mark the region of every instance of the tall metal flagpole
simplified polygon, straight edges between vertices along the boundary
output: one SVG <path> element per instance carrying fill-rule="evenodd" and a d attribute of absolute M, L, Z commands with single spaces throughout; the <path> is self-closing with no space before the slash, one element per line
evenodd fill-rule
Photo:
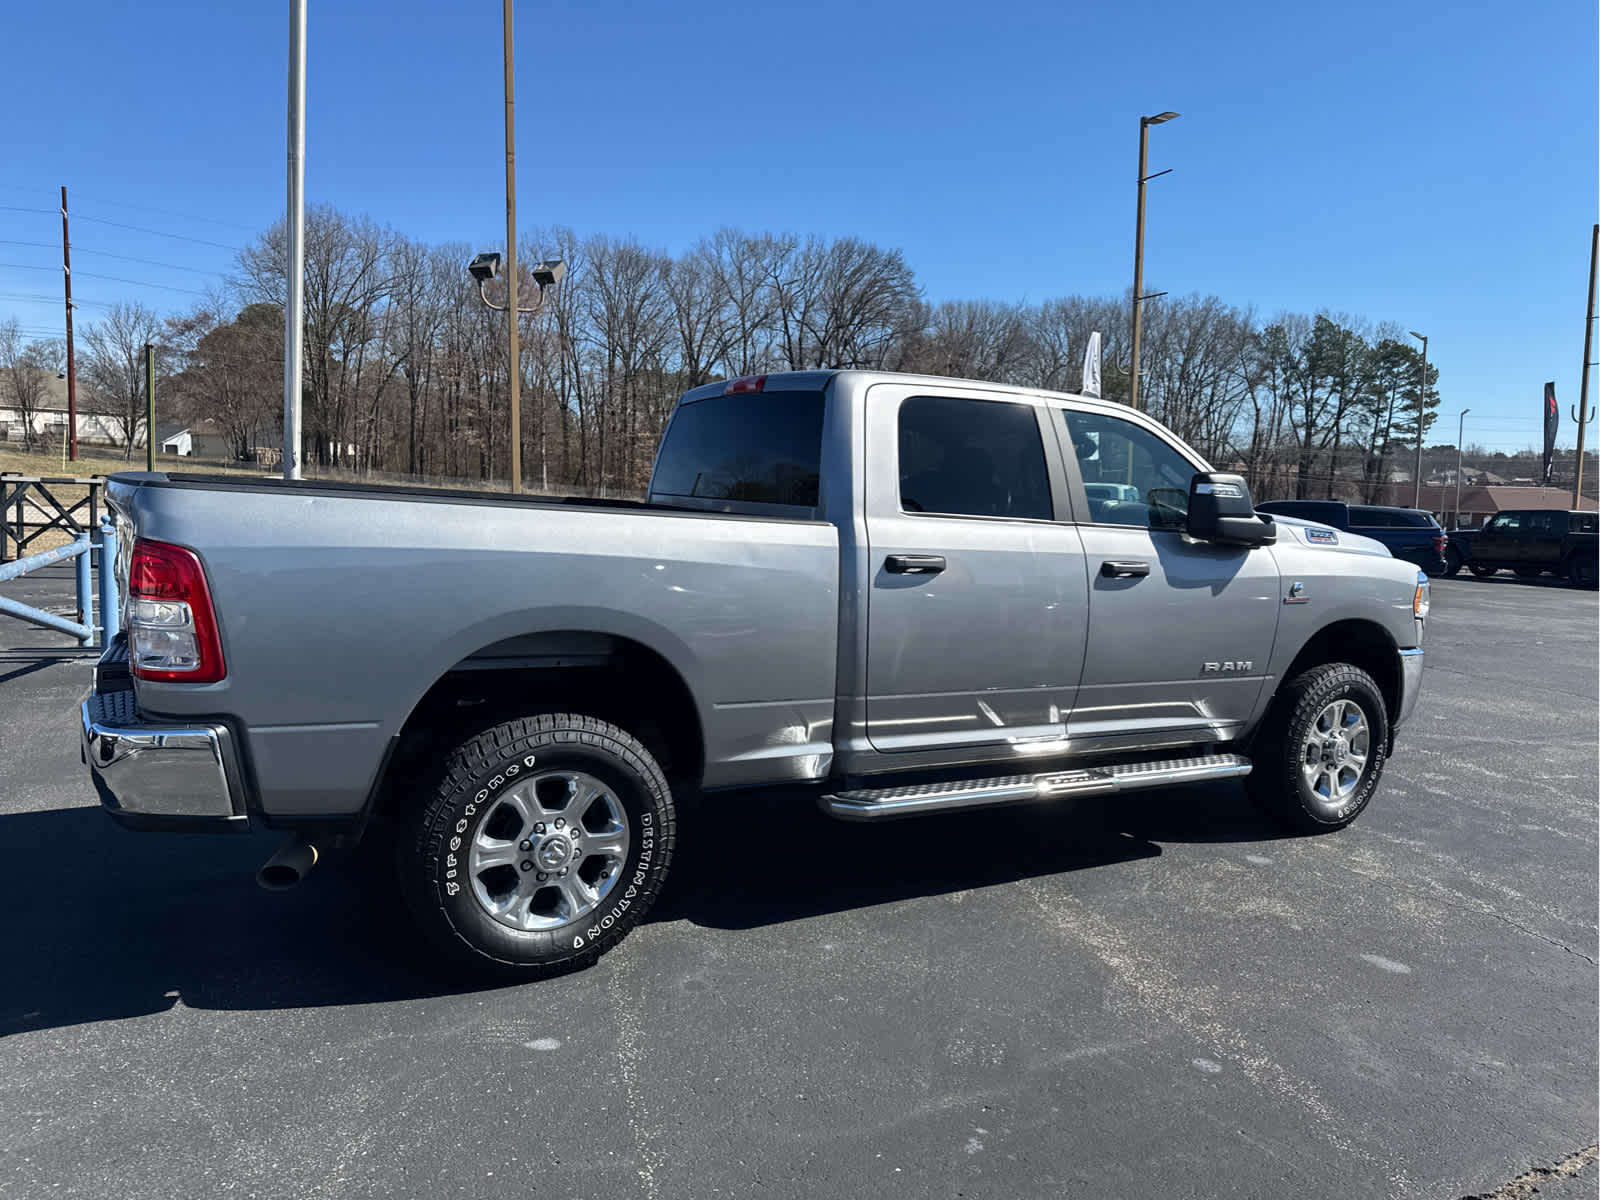
<path fill-rule="evenodd" d="M 306 0 L 290 0 L 290 12 L 287 165 L 288 169 L 286 226 L 288 295 L 285 316 L 285 367 L 282 466 L 285 480 L 301 479 L 301 387 L 303 360 L 304 200 L 304 129 Z"/>
<path fill-rule="evenodd" d="M 522 487 L 520 432 L 520 364 L 515 183 L 513 29 L 513 0 L 503 0 L 507 250 L 506 258 L 509 296 L 507 303 L 509 330 L 510 472 L 510 491 L 519 494 Z"/>

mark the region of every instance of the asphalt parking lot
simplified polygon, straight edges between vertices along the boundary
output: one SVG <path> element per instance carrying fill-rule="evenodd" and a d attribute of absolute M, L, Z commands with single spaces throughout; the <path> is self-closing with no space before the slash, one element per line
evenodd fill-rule
<path fill-rule="evenodd" d="M 78 759 L 75 704 L 90 667 L 55 638 L 0 619 L 0 1073 L 0 1196 L 527 1197 L 1338 1197 L 1595 1196 L 1597 1105 L 1597 608 L 1595 594 L 1504 577 L 1437 581 L 1423 697 L 1373 806 L 1352 829 L 1317 839 L 1280 839 L 1259 822 L 1236 784 L 1180 789 L 1060 811 L 1010 809 L 863 828 L 749 795 L 712 805 L 653 918 L 589 972 L 539 984 L 482 990 L 435 979 L 421 963 L 380 864 L 359 853 L 316 870 L 297 891 L 268 895 L 250 877 L 278 839 L 129 835 L 101 815 Z M 27 598 L 70 607 L 66 574 L 29 582 Z"/>

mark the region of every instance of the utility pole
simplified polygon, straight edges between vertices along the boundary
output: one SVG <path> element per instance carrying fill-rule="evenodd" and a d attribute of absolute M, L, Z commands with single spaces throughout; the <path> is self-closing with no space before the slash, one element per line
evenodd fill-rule
<path fill-rule="evenodd" d="M 1584 428 L 1589 422 L 1589 368 L 1596 364 L 1589 358 L 1590 350 L 1594 349 L 1595 327 L 1595 258 L 1600 255 L 1600 226 L 1595 226 L 1589 237 L 1589 320 L 1584 321 L 1584 375 L 1578 389 L 1578 411 L 1572 417 L 1578 423 L 1578 469 L 1573 474 L 1573 508 L 1578 507 L 1578 499 L 1584 487 Z"/>
<path fill-rule="evenodd" d="M 306 0 L 290 0 L 287 162 L 287 271 L 288 293 L 285 315 L 285 362 L 282 467 L 284 480 L 301 479 L 303 330 L 304 242 L 305 58 Z"/>
<path fill-rule="evenodd" d="M 503 0 L 505 128 L 508 298 L 507 307 L 509 338 L 510 465 L 510 491 L 519 494 L 522 487 L 520 432 L 520 372 L 519 315 L 515 186 L 513 24 L 513 0 Z"/>
<path fill-rule="evenodd" d="M 1169 173 L 1170 169 L 1147 176 L 1148 130 L 1150 126 L 1167 122 L 1179 116 L 1176 112 L 1166 111 L 1155 116 L 1140 116 L 1140 140 L 1137 185 L 1136 246 L 1132 309 L 1132 375 L 1130 385 L 1130 407 L 1136 410 L 1140 408 L 1140 378 L 1141 310 L 1142 300 L 1165 294 L 1155 293 L 1148 297 L 1142 295 L 1142 268 L 1145 218 L 1145 186 L 1148 180 Z"/>
<path fill-rule="evenodd" d="M 1457 442 L 1458 456 L 1456 474 L 1455 517 L 1454 526 L 1459 529 L 1461 518 L 1461 482 L 1463 455 L 1464 425 L 1464 418 L 1470 412 L 1470 408 L 1466 408 L 1461 411 L 1458 424 L 1458 437 Z"/>
<path fill-rule="evenodd" d="M 63 229 L 63 261 L 65 300 L 66 362 L 68 408 L 68 443 L 70 460 L 75 462 L 78 458 L 74 336 L 70 262 L 70 242 L 68 232 L 68 217 L 67 192 L 64 184 L 61 188 L 61 213 Z"/>
<path fill-rule="evenodd" d="M 155 469 L 155 442 L 156 432 L 155 409 L 155 349 L 153 344 L 146 342 L 144 348 L 147 406 L 147 470 L 153 473 Z"/>

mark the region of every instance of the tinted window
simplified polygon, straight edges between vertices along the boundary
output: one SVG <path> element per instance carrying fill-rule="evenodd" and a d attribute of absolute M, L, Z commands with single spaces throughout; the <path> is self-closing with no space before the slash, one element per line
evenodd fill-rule
<path fill-rule="evenodd" d="M 912 397 L 900 406 L 898 435 L 901 507 L 904 511 L 958 515 L 1051 519 L 1053 513 L 1043 446 L 1033 408 L 1028 405 L 947 397 Z"/>
<path fill-rule="evenodd" d="M 1513 531 L 1520 527 L 1521 519 L 1521 513 L 1503 513 L 1495 516 L 1485 528 L 1494 532 Z"/>
<path fill-rule="evenodd" d="M 1394 527 L 1407 523 L 1398 519 L 1398 515 L 1385 510 L 1362 506 L 1352 506 L 1350 510 L 1350 523 L 1352 527 Z"/>
<path fill-rule="evenodd" d="M 674 416 L 659 456 L 651 491 L 669 495 L 814 507 L 817 503 L 820 468 L 823 395 L 819 392 L 780 391 L 769 393 L 713 397 L 681 406 Z"/>
<path fill-rule="evenodd" d="M 1534 532 L 1547 534 L 1553 532 L 1555 528 L 1555 514 L 1549 513 L 1531 513 L 1526 520 L 1524 527 Z"/>
<path fill-rule="evenodd" d="M 1115 417 L 1096 413 L 1065 411 L 1063 416 L 1084 485 L 1091 522 L 1165 528 L 1181 526 L 1185 520 L 1189 486 L 1196 469 L 1167 443 L 1140 425 Z"/>

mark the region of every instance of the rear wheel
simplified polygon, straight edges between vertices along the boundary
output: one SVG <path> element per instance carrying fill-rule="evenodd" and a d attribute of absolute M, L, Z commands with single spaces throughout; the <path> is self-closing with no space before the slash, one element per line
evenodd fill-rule
<path fill-rule="evenodd" d="M 665 778 L 647 750 L 624 730 L 586 715 L 559 713 L 510 720 L 464 741 L 449 757 L 417 816 L 412 835 L 398 839 L 397 862 L 402 890 L 424 936 L 449 964 L 479 974 L 535 979 L 587 966 L 622 940 L 652 905 L 666 876 L 675 841 L 675 811 Z"/>
<path fill-rule="evenodd" d="M 1381 692 L 1369 674 L 1349 663 L 1331 663 L 1312 668 L 1283 685 L 1256 740 L 1255 766 L 1246 783 L 1254 801 L 1271 817 L 1294 830 L 1313 833 L 1341 829 L 1356 819 L 1371 800 L 1382 774 L 1388 740 L 1388 716 Z"/>
<path fill-rule="evenodd" d="M 1595 589 L 1597 585 L 1597 573 L 1596 558 L 1592 556 L 1574 556 L 1567 561 L 1565 572 L 1567 580 L 1574 586 L 1590 589 Z"/>

